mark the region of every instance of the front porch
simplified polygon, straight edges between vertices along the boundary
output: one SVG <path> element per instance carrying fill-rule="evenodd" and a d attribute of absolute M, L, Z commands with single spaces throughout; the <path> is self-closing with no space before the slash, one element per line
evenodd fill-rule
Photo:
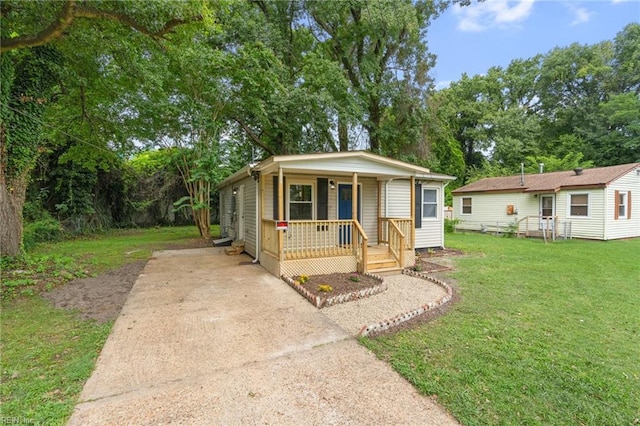
<path fill-rule="evenodd" d="M 400 270 L 414 264 L 414 237 L 411 218 L 393 218 L 379 217 L 377 243 L 371 244 L 369 238 L 357 220 L 336 220 L 288 221 L 286 229 L 277 229 L 278 220 L 262 219 L 261 236 L 261 264 L 275 275 L 295 276 L 303 274 L 312 275 L 339 272 L 381 273 Z"/>

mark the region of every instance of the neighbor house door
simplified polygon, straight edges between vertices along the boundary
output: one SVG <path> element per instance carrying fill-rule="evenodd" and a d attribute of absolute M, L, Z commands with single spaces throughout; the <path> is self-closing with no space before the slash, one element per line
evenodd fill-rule
<path fill-rule="evenodd" d="M 352 219 L 352 184 L 338 184 L 338 220 L 347 220 Z M 340 244 L 351 244 L 351 225 L 339 226 L 339 238 Z M 357 209 L 358 220 L 361 220 L 361 187 L 359 187 L 357 193 L 358 202 Z"/>
<path fill-rule="evenodd" d="M 554 223 L 555 209 L 555 199 L 554 195 L 540 195 L 540 230 L 547 230 L 547 223 L 552 228 Z"/>

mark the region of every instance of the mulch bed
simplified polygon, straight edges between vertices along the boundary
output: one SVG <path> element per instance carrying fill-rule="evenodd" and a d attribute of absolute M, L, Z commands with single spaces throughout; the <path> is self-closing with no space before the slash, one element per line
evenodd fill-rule
<path fill-rule="evenodd" d="M 341 295 L 350 293 L 380 284 L 380 281 L 371 276 L 359 274 L 331 273 L 333 274 L 317 275 L 309 276 L 308 281 L 303 285 L 312 295 L 323 297 Z M 330 292 L 322 292 L 318 290 L 319 285 L 328 285 L 334 289 Z M 356 277 L 359 281 L 353 281 L 349 278 Z M 293 279 L 298 280 L 299 276 Z"/>
<path fill-rule="evenodd" d="M 333 274 L 317 275 L 308 276 L 306 281 L 302 280 L 300 276 L 292 277 L 283 277 L 285 281 L 316 307 L 321 308 L 370 296 L 386 290 L 386 286 L 380 277 L 355 273 L 331 273 Z M 331 291 L 322 291 L 319 286 L 331 286 Z"/>

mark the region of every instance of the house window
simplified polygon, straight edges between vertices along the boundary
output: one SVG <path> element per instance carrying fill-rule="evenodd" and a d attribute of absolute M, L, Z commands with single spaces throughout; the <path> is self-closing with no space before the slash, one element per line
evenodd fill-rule
<path fill-rule="evenodd" d="M 617 209 L 618 213 L 617 218 L 626 218 L 627 216 L 627 194 L 625 193 L 616 191 L 617 196 L 618 194 L 617 201 Z"/>
<path fill-rule="evenodd" d="M 289 187 L 289 220 L 313 220 L 313 189 L 311 184 L 291 184 Z"/>
<path fill-rule="evenodd" d="M 584 217 L 588 216 L 588 203 L 589 199 L 588 194 L 570 194 L 570 216 L 577 217 Z"/>
<path fill-rule="evenodd" d="M 462 198 L 462 209 L 461 213 L 464 214 L 472 214 L 472 198 L 470 197 L 464 197 L 466 198 Z"/>
<path fill-rule="evenodd" d="M 423 193 L 422 218 L 437 218 L 438 203 L 437 198 L 437 189 L 423 189 Z"/>

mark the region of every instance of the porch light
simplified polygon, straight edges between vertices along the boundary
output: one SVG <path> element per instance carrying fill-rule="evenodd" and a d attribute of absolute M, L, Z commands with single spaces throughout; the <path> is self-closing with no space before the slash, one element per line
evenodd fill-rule
<path fill-rule="evenodd" d="M 232 190 L 233 195 L 237 195 L 237 188 L 233 188 L 233 192 Z"/>
<path fill-rule="evenodd" d="M 334 180 L 329 180 L 329 183 L 330 187 L 332 190 L 335 189 L 335 184 Z"/>

